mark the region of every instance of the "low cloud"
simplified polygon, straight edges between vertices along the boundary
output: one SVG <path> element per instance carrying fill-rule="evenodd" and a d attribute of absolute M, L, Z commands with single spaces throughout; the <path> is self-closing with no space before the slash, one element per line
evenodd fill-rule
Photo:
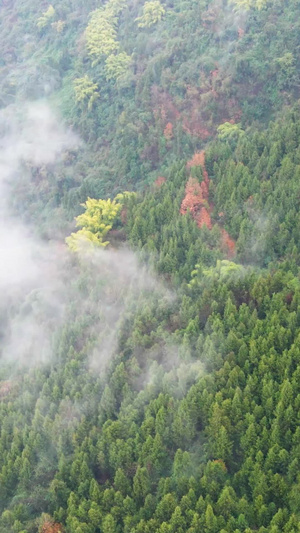
<path fill-rule="evenodd" d="M 1 344 L 0 358 L 14 370 L 24 366 L 30 368 L 56 359 L 61 349 L 64 356 L 71 346 L 77 351 L 85 350 L 90 372 L 100 374 L 105 370 L 118 352 L 120 335 L 127 316 L 135 317 L 149 305 L 151 309 L 163 301 L 166 307 L 172 306 L 176 298 L 171 290 L 166 287 L 148 267 L 140 263 L 136 254 L 125 246 L 118 248 L 96 249 L 90 254 L 73 257 L 62 242 L 46 242 L 36 238 L 31 229 L 9 211 L 11 188 L 25 165 L 48 165 L 59 161 L 65 151 L 79 147 L 80 141 L 75 134 L 64 128 L 50 108 L 44 102 L 29 104 L 17 110 L 12 106 L 0 113 L 0 191 L 2 206 L 0 218 L 0 282 L 1 296 L 0 313 L 2 326 L 0 330 Z M 176 381 L 177 393 L 181 394 L 202 369 L 198 361 L 175 346 L 162 348 L 164 353 L 150 352 L 141 347 L 144 359 L 137 388 L 146 387 L 157 379 L 157 369 L 163 377 L 159 387 L 173 386 Z M 61 330 L 66 326 L 70 329 L 74 328 L 73 340 L 67 340 L 64 345 L 60 340 Z M 75 331 L 78 323 L 80 332 Z"/>
<path fill-rule="evenodd" d="M 0 310 L 2 327 L 1 332 L 1 360 L 13 364 L 30 364 L 47 360 L 50 353 L 50 335 L 54 322 L 57 324 L 64 311 L 66 301 L 64 293 L 63 264 L 66 260 L 65 256 L 55 243 L 46 243 L 36 238 L 31 228 L 22 223 L 22 219 L 10 211 L 12 188 L 26 164 L 39 165 L 54 164 L 66 150 L 77 148 L 81 143 L 75 134 L 64 128 L 49 106 L 44 101 L 18 107 L 10 106 L 0 112 L 0 281 L 1 299 Z"/>

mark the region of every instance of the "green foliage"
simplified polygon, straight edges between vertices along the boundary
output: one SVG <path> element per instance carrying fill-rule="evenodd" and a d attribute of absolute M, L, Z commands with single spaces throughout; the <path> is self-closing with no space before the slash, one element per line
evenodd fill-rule
<path fill-rule="evenodd" d="M 0 531 L 36 531 L 44 518 L 70 533 L 196 533 L 201 532 L 296 533 L 299 529 L 300 285 L 300 228 L 299 193 L 300 173 L 299 71 L 300 4 L 294 0 L 283 2 L 235 1 L 236 7 L 250 11 L 236 22 L 229 5 L 188 0 L 168 2 L 168 15 L 160 26 L 165 8 L 158 2 L 110 0 L 96 10 L 93 2 L 58 0 L 55 10 L 64 25 L 61 32 L 52 15 L 36 26 L 38 3 L 18 0 L 1 5 L 0 35 L 3 45 L 1 74 L 1 105 L 44 96 L 44 86 L 50 87 L 52 101 L 60 102 L 65 118 L 86 140 L 86 148 L 64 153 L 63 162 L 40 168 L 30 164 L 16 179 L 14 205 L 41 230 L 46 240 L 62 235 L 74 215 L 79 230 L 66 240 L 75 251 L 83 241 L 88 246 L 106 246 L 109 230 L 122 227 L 121 236 L 158 275 L 160 282 L 147 275 L 140 291 L 133 275 L 133 295 L 127 296 L 128 263 L 120 264 L 121 280 L 113 283 L 104 266 L 97 272 L 74 261 L 76 269 L 65 276 L 70 298 L 51 339 L 56 357 L 50 364 L 23 370 L 0 368 Z M 202 183 L 207 171 L 209 182 L 208 205 L 213 229 L 198 225 L 190 215 L 181 216 L 180 209 L 190 172 Z M 205 164 L 192 168 L 185 163 L 205 148 Z M 131 66 L 132 75 L 126 87 L 106 82 L 121 79 Z M 127 187 L 140 193 L 117 193 Z M 56 32 L 37 31 L 51 25 Z M 151 27 L 149 40 L 141 29 Z M 87 197 L 82 215 L 77 208 Z M 224 50 L 231 51 L 224 63 Z M 229 235 L 234 247 L 227 247 Z M 18 312 L 9 305 L 9 314 Z"/>
<path fill-rule="evenodd" d="M 296 113 L 288 114 L 286 118 L 270 125 L 266 132 L 256 132 L 250 135 L 240 136 L 232 153 L 217 161 L 222 150 L 221 143 L 215 144 L 210 155 L 213 167 L 215 190 L 214 201 L 216 213 L 224 212 L 224 221 L 229 232 L 237 241 L 237 247 L 241 262 L 263 265 L 268 264 L 272 259 L 284 255 L 288 249 L 291 254 L 295 244 L 298 248 L 298 216 L 293 197 L 297 184 L 299 172 L 297 137 L 300 131 L 300 125 Z"/>

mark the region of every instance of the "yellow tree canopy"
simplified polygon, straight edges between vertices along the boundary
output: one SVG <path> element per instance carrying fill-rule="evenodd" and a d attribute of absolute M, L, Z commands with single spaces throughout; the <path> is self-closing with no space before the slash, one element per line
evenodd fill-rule
<path fill-rule="evenodd" d="M 110 225 L 114 220 L 119 213 L 122 204 L 119 204 L 114 200 L 109 199 L 107 200 L 98 199 L 100 200 L 88 198 L 86 202 L 81 205 L 85 208 L 85 212 L 77 217 L 76 218 L 76 226 L 85 227 L 90 230 L 96 232 L 100 231 L 104 223 L 106 225 Z"/>
<path fill-rule="evenodd" d="M 231 2 L 235 5 L 237 9 L 243 9 L 248 10 L 252 8 L 259 10 L 263 9 L 267 4 L 268 0 L 231 0 Z"/>
<path fill-rule="evenodd" d="M 199 265 L 197 264 L 191 274 L 192 279 L 188 285 L 188 287 L 192 289 L 196 287 L 200 281 L 204 279 L 219 280 L 225 280 L 230 278 L 239 277 L 244 271 L 244 267 L 241 265 L 228 260 L 217 260 L 215 267 L 211 267 L 208 269 L 204 269 Z"/>
<path fill-rule="evenodd" d="M 37 26 L 40 30 L 41 29 L 48 25 L 55 15 L 55 11 L 54 7 L 50 4 L 48 8 L 43 14 L 37 21 Z"/>
<path fill-rule="evenodd" d="M 89 56 L 93 59 L 93 66 L 100 60 L 102 56 L 107 56 L 119 50 L 119 44 L 116 38 L 116 18 L 107 10 L 99 8 L 92 13 L 90 21 L 86 29 L 85 36 L 86 34 L 86 44 Z"/>
<path fill-rule="evenodd" d="M 92 199 L 88 198 L 86 202 L 81 204 L 85 209 L 84 213 L 75 218 L 76 222 L 76 226 L 81 228 L 80 230 L 66 238 L 66 242 L 72 251 L 77 252 L 83 249 L 97 247 L 105 247 L 110 241 L 103 241 L 107 233 L 111 230 L 121 211 L 123 204 L 135 196 L 135 193 L 124 192 L 120 194 L 113 200 Z"/>
<path fill-rule="evenodd" d="M 55 29 L 57 33 L 62 33 L 66 25 L 66 22 L 62 20 L 58 20 L 58 21 L 51 23 L 51 27 Z"/>
<path fill-rule="evenodd" d="M 232 139 L 244 134 L 244 130 L 242 130 L 241 125 L 242 124 L 236 123 L 238 124 L 233 124 L 229 122 L 226 122 L 222 124 L 217 128 L 218 134 L 219 139 L 223 140 L 227 140 Z"/>
<path fill-rule="evenodd" d="M 115 198 L 115 202 L 116 201 L 122 205 L 126 204 L 127 202 L 136 198 L 136 194 L 135 192 L 125 191 L 122 193 L 118 193 Z"/>
<path fill-rule="evenodd" d="M 93 249 L 95 247 L 105 247 L 110 242 L 101 240 L 98 235 L 89 230 L 85 228 L 83 228 L 77 232 L 72 234 L 66 238 L 66 242 L 71 251 L 76 252 L 83 250 Z"/>
<path fill-rule="evenodd" d="M 86 45 L 88 54 L 92 60 L 92 66 L 96 65 L 102 59 L 106 57 L 106 69 L 107 79 L 116 79 L 122 75 L 128 67 L 131 60 L 125 52 L 118 53 L 120 49 L 120 45 L 117 39 L 117 26 L 119 15 L 127 4 L 127 0 L 109 0 L 104 7 L 99 8 L 92 12 L 88 25 L 85 32 L 86 40 Z"/>
<path fill-rule="evenodd" d="M 106 59 L 105 65 L 106 77 L 107 80 L 113 79 L 117 80 L 123 76 L 127 72 L 132 60 L 130 56 L 126 52 L 122 52 L 116 55 L 110 54 Z"/>
<path fill-rule="evenodd" d="M 137 18 L 136 21 L 139 27 L 150 27 L 160 21 L 165 13 L 165 9 L 161 4 L 159 0 L 152 0 L 145 3 L 143 7 L 143 12 L 142 16 Z"/>
<path fill-rule="evenodd" d="M 95 102 L 99 97 L 98 89 L 98 85 L 93 82 L 86 74 L 84 77 L 75 79 L 74 82 L 75 98 L 77 103 L 83 104 L 87 104 L 88 109 L 90 110 Z"/>
<path fill-rule="evenodd" d="M 114 16 L 118 16 L 126 6 L 127 4 L 127 0 L 110 0 L 106 3 L 105 7 L 105 11 L 108 12 Z"/>

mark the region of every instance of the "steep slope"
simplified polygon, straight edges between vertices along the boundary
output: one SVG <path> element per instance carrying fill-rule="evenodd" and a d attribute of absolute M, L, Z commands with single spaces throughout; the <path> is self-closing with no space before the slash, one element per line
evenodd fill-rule
<path fill-rule="evenodd" d="M 15 1 L 3 2 L 0 35 L 3 51 L 0 77 L 2 106 L 29 99 L 48 98 L 58 107 L 87 143 L 76 157 L 72 153 L 64 166 L 54 177 L 48 169 L 48 192 L 28 183 L 29 197 L 26 203 L 30 204 L 30 194 L 36 197 L 40 212 L 54 196 L 71 218 L 77 211 L 73 208 L 88 197 L 105 197 L 129 188 L 138 189 L 151 182 L 176 160 L 189 158 L 214 136 L 217 126 L 227 121 L 242 123 L 243 128 L 259 120 L 263 123 L 299 96 L 299 2 L 291 0 L 265 3 L 264 9 L 244 11 L 225 1 L 167 1 L 162 3 L 163 16 L 141 27 L 140 19 L 143 15 L 143 1 L 73 2 L 57 1 L 52 12 L 47 3 Z M 94 29 L 94 24 L 109 16 L 107 34 Z"/>
<path fill-rule="evenodd" d="M 113 0 L 106 2 L 58 0 L 53 6 L 32 1 L 4 0 L 1 6 L 0 40 L 2 45 L 1 96 L 3 108 L 22 123 L 23 102 L 47 98 L 85 142 L 79 147 L 67 143 L 61 159 L 23 157 L 21 171 L 10 175 L 13 188 L 10 203 L 15 213 L 45 239 L 32 249 L 41 281 L 26 279 L 20 289 L 16 279 L 14 290 L 2 284 L 0 392 L 0 532 L 11 533 L 261 533 L 300 533 L 299 337 L 300 333 L 299 178 L 300 159 L 299 74 L 299 1 L 204 2 L 196 0 L 152 2 Z M 126 189 L 139 191 L 124 211 L 107 249 L 80 256 L 68 255 L 63 240 L 87 197 L 106 198 Z M 1 116 L 1 151 L 6 147 L 8 124 Z M 50 120 L 49 151 L 57 127 Z M 26 232 L 17 234 L 28 244 Z M 8 148 L 19 157 L 15 145 Z"/>

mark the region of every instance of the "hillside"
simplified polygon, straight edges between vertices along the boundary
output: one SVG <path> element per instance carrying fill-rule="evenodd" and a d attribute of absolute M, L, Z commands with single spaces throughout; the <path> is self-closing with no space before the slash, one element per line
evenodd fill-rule
<path fill-rule="evenodd" d="M 0 139 L 1 196 L 0 335 L 0 533 L 300 533 L 300 217 L 299 212 L 300 192 L 300 3 L 295 0 L 158 0 L 58 1 L 52 5 L 31 0 L 1 0 Z"/>

